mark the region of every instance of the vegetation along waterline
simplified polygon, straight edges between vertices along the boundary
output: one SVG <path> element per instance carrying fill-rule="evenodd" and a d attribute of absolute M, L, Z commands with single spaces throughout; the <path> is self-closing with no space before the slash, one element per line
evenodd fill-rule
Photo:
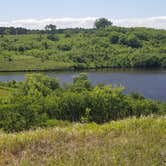
<path fill-rule="evenodd" d="M 7 83 L 3 82 L 0 83 L 2 88 L 0 88 L 2 92 L 0 98 L 0 128 L 7 132 L 16 132 L 24 130 L 33 129 L 40 127 L 46 127 L 53 126 L 57 124 L 57 120 L 61 120 L 71 122 L 80 122 L 84 123 L 93 122 L 100 124 L 113 120 L 117 120 L 122 119 L 133 116 L 139 117 L 144 115 L 145 116 L 153 114 L 156 115 L 165 115 L 166 109 L 166 104 L 162 102 L 155 101 L 147 99 L 136 93 L 132 93 L 126 96 L 123 92 L 124 87 L 118 87 L 106 86 L 102 84 L 94 86 L 89 81 L 86 74 L 83 73 L 73 79 L 73 83 L 61 86 L 57 80 L 41 74 L 35 73 L 37 74 L 28 74 L 23 82 L 19 82 L 13 81 Z"/>
<path fill-rule="evenodd" d="M 129 68 L 131 69 L 104 69 L 92 70 L 88 70 L 60 71 L 47 71 L 41 72 L 52 78 L 56 78 L 58 79 L 60 84 L 62 85 L 65 83 L 72 83 L 73 77 L 78 76 L 80 72 L 86 72 L 89 80 L 92 84 L 92 85 L 96 85 L 100 83 L 107 85 L 117 86 L 121 85 L 125 87 L 124 92 L 126 94 L 130 93 L 134 91 L 139 93 L 145 97 L 150 99 L 157 100 L 165 102 L 166 100 L 165 90 L 164 89 L 166 88 L 165 84 L 166 76 L 166 69 L 133 69 Z M 19 81 L 23 81 L 27 73 L 32 73 L 30 72 L 0 72 L 0 81 L 6 82 L 14 80 L 18 82 Z"/>
<path fill-rule="evenodd" d="M 166 30 L 159 30 L 147 28 L 126 28 L 113 26 L 111 22 L 106 19 L 102 18 L 95 22 L 95 28 L 91 29 L 83 29 L 79 28 L 71 29 L 56 29 L 56 25 L 50 25 L 46 26 L 45 30 L 30 30 L 22 28 L 4 27 L 0 27 L 0 71 L 37 71 L 60 70 L 78 69 L 99 68 L 147 68 L 152 67 L 161 68 L 166 66 Z"/>

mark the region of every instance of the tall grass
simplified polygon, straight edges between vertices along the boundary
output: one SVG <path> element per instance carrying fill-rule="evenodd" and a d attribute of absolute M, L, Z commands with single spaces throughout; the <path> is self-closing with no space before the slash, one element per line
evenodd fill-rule
<path fill-rule="evenodd" d="M 94 123 L 88 124 L 75 124 L 65 127 L 61 127 L 45 129 L 37 129 L 39 130 L 12 134 L 8 134 L 0 133 L 0 166 L 6 165 L 37 166 L 102 166 L 161 166 L 166 164 L 166 117 L 143 117 L 139 119 L 133 118 L 109 123 L 102 125 L 98 125 Z"/>

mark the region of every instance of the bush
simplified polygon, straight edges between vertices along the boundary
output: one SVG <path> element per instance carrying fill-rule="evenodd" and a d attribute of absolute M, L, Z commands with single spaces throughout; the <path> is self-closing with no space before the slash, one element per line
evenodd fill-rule
<path fill-rule="evenodd" d="M 47 39 L 53 41 L 59 41 L 60 40 L 59 37 L 54 34 L 49 34 L 48 36 L 47 34 Z"/>
<path fill-rule="evenodd" d="M 94 88 L 90 94 L 88 109 L 89 107 L 90 109 L 90 121 L 93 121 L 99 123 L 103 123 L 111 120 L 115 120 L 126 117 L 130 115 L 129 109 L 129 105 L 125 97 L 122 93 L 122 88 L 115 88 L 115 89 L 111 87 L 105 87 L 101 88 L 97 87 L 95 89 Z"/>
<path fill-rule="evenodd" d="M 58 47 L 59 50 L 64 51 L 70 51 L 72 48 L 73 47 L 69 44 L 59 44 Z"/>
<path fill-rule="evenodd" d="M 115 44 L 119 43 L 119 33 L 113 32 L 115 33 L 111 33 L 109 37 L 110 43 Z"/>
<path fill-rule="evenodd" d="M 71 92 L 67 92 L 63 93 L 60 100 L 59 101 L 59 109 L 60 114 L 58 118 L 59 119 L 64 120 L 68 120 L 73 122 L 74 121 L 80 121 L 81 117 L 84 115 L 87 103 L 86 102 L 84 94 L 77 93 Z"/>
<path fill-rule="evenodd" d="M 41 74 L 28 74 L 24 82 L 20 83 L 15 83 L 18 90 L 13 93 L 13 95 L 5 100 L 0 99 L 0 128 L 8 132 L 16 132 L 32 128 L 41 127 L 50 127 L 56 125 L 65 125 L 60 121 L 56 120 L 64 120 L 72 122 L 80 122 L 84 123 L 89 122 L 103 123 L 108 121 L 122 119 L 131 116 L 136 116 L 138 117 L 143 115 L 158 114 L 165 114 L 165 105 L 155 102 L 148 100 L 136 93 L 132 93 L 131 95 L 123 95 L 123 87 L 118 87 L 114 88 L 110 86 L 99 85 L 94 87 L 88 80 L 86 74 L 82 73 L 77 77 L 73 79 L 73 84 L 69 85 L 66 87 L 60 87 L 59 83 L 54 79 L 48 77 Z M 4 86 L 3 84 L 0 86 Z"/>

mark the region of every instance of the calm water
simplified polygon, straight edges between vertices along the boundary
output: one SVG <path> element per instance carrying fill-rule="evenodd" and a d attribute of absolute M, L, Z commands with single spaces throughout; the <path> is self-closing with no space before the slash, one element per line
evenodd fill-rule
<path fill-rule="evenodd" d="M 125 93 L 131 92 L 133 91 L 138 92 L 146 97 L 163 101 L 166 101 L 166 69 L 162 70 L 139 70 L 133 69 L 131 70 L 105 70 L 89 71 L 85 71 L 88 75 L 89 80 L 95 85 L 96 84 L 100 83 L 116 85 L 123 85 L 126 89 L 125 88 Z M 80 72 L 78 71 L 71 71 L 67 72 L 46 72 L 44 73 L 51 77 L 56 77 L 60 80 L 61 84 L 65 83 L 66 82 L 72 82 L 73 77 L 77 76 Z M 12 81 L 10 80 L 22 81 L 24 78 L 26 73 L 24 72 L 12 72 L 8 73 L 0 72 L 0 81 Z"/>

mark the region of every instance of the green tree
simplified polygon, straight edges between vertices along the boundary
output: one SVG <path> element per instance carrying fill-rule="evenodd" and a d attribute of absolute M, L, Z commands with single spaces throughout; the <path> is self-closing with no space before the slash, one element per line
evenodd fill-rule
<path fill-rule="evenodd" d="M 25 79 L 25 80 L 22 85 L 21 93 L 25 95 L 29 95 L 33 96 L 31 95 L 40 96 L 48 96 L 46 95 L 50 94 L 51 90 L 54 90 L 59 88 L 60 87 L 59 83 L 56 79 L 52 78 L 49 78 L 49 77 L 42 74 L 38 74 L 38 73 L 36 74 L 28 74 Z"/>
<path fill-rule="evenodd" d="M 107 19 L 105 18 L 100 18 L 96 20 L 94 26 L 95 24 L 95 28 L 99 29 L 100 28 L 104 28 L 108 26 L 111 26 L 113 23 Z"/>
<path fill-rule="evenodd" d="M 56 25 L 50 24 L 45 26 L 45 31 L 48 33 L 54 34 L 56 31 Z"/>
<path fill-rule="evenodd" d="M 91 83 L 88 79 L 88 77 L 86 73 L 80 73 L 79 76 L 75 77 L 73 80 L 72 90 L 76 91 L 89 90 L 92 88 L 92 84 Z"/>
<path fill-rule="evenodd" d="M 63 120 L 76 121 L 80 121 L 82 116 L 85 114 L 86 108 L 87 103 L 86 102 L 85 93 L 82 94 L 77 92 L 67 92 L 63 93 L 60 100 L 59 101 L 59 106 L 60 116 L 59 118 Z"/>
<path fill-rule="evenodd" d="M 133 48 L 137 48 L 141 47 L 141 43 L 139 39 L 138 40 L 137 36 L 131 34 L 131 35 L 128 36 L 127 41 L 127 45 L 132 47 Z"/>
<path fill-rule="evenodd" d="M 89 103 L 88 108 L 90 108 L 90 116 L 89 114 L 90 121 L 93 121 L 99 123 L 103 123 L 111 120 L 115 120 L 119 119 L 123 117 L 126 117 L 130 115 L 130 111 L 129 105 L 125 97 L 122 92 L 123 92 L 123 88 L 121 87 L 117 88 L 113 88 L 110 86 L 106 86 L 102 88 L 98 87 L 96 87 L 90 92 L 89 99 Z"/>
<path fill-rule="evenodd" d="M 119 43 L 119 33 L 115 32 L 112 32 L 109 37 L 110 43 L 115 44 Z"/>

